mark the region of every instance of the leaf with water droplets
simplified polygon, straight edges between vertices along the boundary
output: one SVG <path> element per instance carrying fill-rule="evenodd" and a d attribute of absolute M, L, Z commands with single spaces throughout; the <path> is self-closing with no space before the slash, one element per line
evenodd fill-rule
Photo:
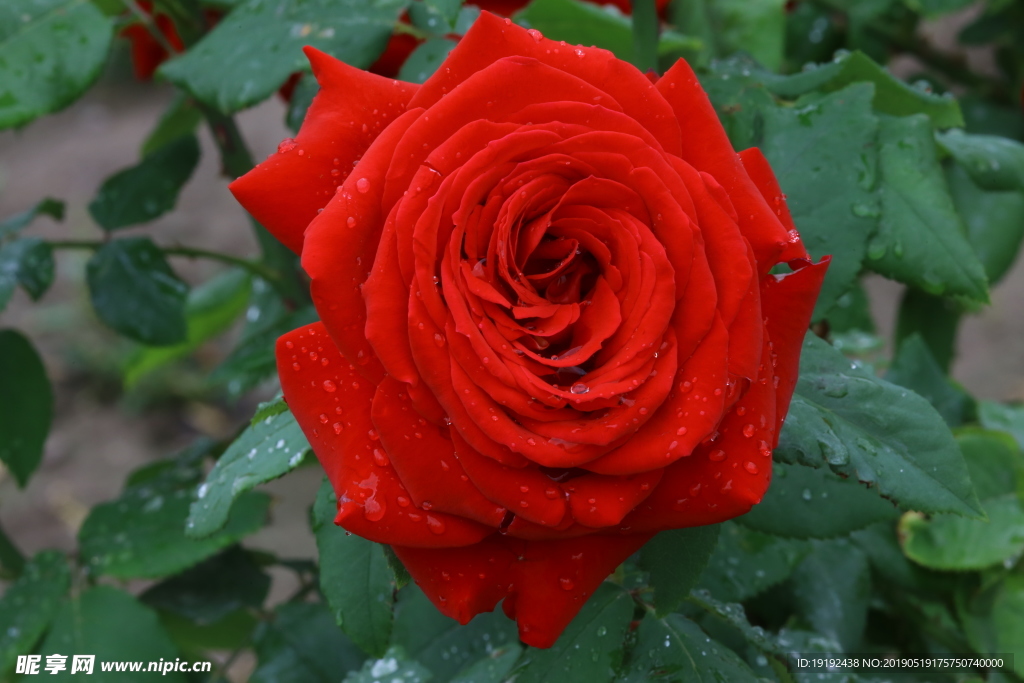
<path fill-rule="evenodd" d="M 115 331 L 145 344 L 155 346 L 176 344 L 185 340 L 187 333 L 185 306 L 188 290 L 188 285 L 178 278 L 168 263 L 163 252 L 149 238 L 131 237 L 108 242 L 96 251 L 87 264 L 86 275 L 92 304 L 99 318 Z"/>
<path fill-rule="evenodd" d="M 930 402 L 951 428 L 961 425 L 974 411 L 974 400 L 962 389 L 953 385 L 943 372 L 920 334 L 914 333 L 901 341 L 895 358 L 885 376 L 885 380 L 912 390 Z"/>
<path fill-rule="evenodd" d="M 189 513 L 190 495 L 201 475 L 201 459 L 210 449 L 210 443 L 201 441 L 174 459 L 161 461 L 137 470 L 132 476 L 118 499 L 93 507 L 78 534 L 82 561 L 94 576 L 106 575 L 121 578 L 158 578 L 170 575 L 196 564 L 261 528 L 266 520 L 270 497 L 263 493 L 247 492 L 240 497 L 227 522 L 218 533 L 197 539 L 185 536 L 186 519 Z"/>
<path fill-rule="evenodd" d="M 402 66 L 398 76 L 402 80 L 417 83 L 423 83 L 433 74 L 455 46 L 456 42 L 446 38 L 431 38 L 418 46 L 409 56 Z"/>
<path fill-rule="evenodd" d="M 337 507 L 337 498 L 329 482 L 325 479 L 318 492 L 312 513 L 312 525 L 319 553 L 321 591 L 333 613 L 338 626 L 365 652 L 373 656 L 383 656 L 388 647 L 392 626 L 395 579 L 384 553 L 384 546 L 348 533 L 334 523 Z"/>
<path fill-rule="evenodd" d="M 981 425 L 987 429 L 1005 432 L 1013 436 L 1019 447 L 1024 449 L 1024 406 L 1003 404 L 993 401 L 981 401 L 978 405 L 978 415 Z"/>
<path fill-rule="evenodd" d="M 843 479 L 825 468 L 815 468 L 775 463 L 773 467 L 773 481 L 763 501 L 737 521 L 745 526 L 762 532 L 790 538 L 827 538 L 842 536 L 876 522 L 886 520 L 895 521 L 899 516 L 899 508 L 857 482 Z"/>
<path fill-rule="evenodd" d="M 658 615 L 662 616 L 675 610 L 694 586 L 704 570 L 718 542 L 720 525 L 663 531 L 659 533 L 641 549 L 640 566 L 650 572 L 650 584 L 655 590 L 653 601 Z"/>
<path fill-rule="evenodd" d="M 882 118 L 879 129 L 879 154 L 880 190 L 882 213 L 878 232 L 871 240 L 878 248 L 870 253 L 865 265 L 873 271 L 936 295 L 959 295 L 981 303 L 989 302 L 988 284 L 985 271 L 967 239 L 965 226 L 953 203 L 936 150 L 931 123 L 923 114 L 904 118 Z"/>
<path fill-rule="evenodd" d="M 279 477 L 298 467 L 310 450 L 309 444 L 291 413 L 286 411 L 275 415 L 269 415 L 257 423 L 249 426 L 228 446 L 197 491 L 188 516 L 187 534 L 194 538 L 203 538 L 221 529 L 227 522 L 236 499 L 250 489 Z"/>
<path fill-rule="evenodd" d="M 101 585 L 88 588 L 66 600 L 61 606 L 48 636 L 39 649 L 44 656 L 53 654 L 95 654 L 94 680 L 115 680 L 124 674 L 104 674 L 100 668 L 100 662 L 140 660 L 146 662 L 175 661 L 180 654 L 164 629 L 155 611 L 141 604 L 130 594 L 108 585 Z M 189 680 L 184 673 L 170 671 L 165 675 L 148 674 L 170 683 L 185 683 Z M 69 675 L 70 663 L 68 659 L 68 670 L 61 672 L 71 680 L 77 678 Z"/>
<path fill-rule="evenodd" d="M 410 585 L 399 591 L 391 643 L 403 647 L 410 657 L 425 665 L 439 681 L 446 681 L 467 666 L 498 649 L 510 647 L 518 643 L 517 626 L 500 611 L 479 614 L 464 626 L 440 613 L 417 586 Z"/>
<path fill-rule="evenodd" d="M 813 627 L 815 631 L 835 640 L 843 648 L 842 652 L 857 652 L 866 623 L 871 584 L 870 568 L 866 556 L 858 547 L 844 538 L 815 544 L 815 549 L 804 560 L 795 572 L 792 583 L 797 610 Z"/>
<path fill-rule="evenodd" d="M 434 680 L 433 674 L 420 663 L 409 659 L 401 647 L 391 647 L 381 658 L 367 660 L 359 671 L 350 672 L 344 679 L 342 683 L 423 683 Z"/>
<path fill-rule="evenodd" d="M 278 607 L 271 618 L 260 623 L 253 636 L 253 645 L 258 661 L 257 668 L 249 679 L 250 683 L 336 683 L 344 678 L 346 672 L 358 670 L 364 664 L 365 656 L 335 625 L 329 609 L 323 603 L 289 602 Z"/>
<path fill-rule="evenodd" d="M 617 683 L 643 683 L 654 680 L 679 681 L 715 681 L 721 683 L 754 683 L 761 680 L 740 657 L 728 647 L 712 639 L 694 622 L 679 614 L 671 614 L 661 620 L 648 613 L 638 627 L 633 654 L 625 671 L 617 678 Z"/>
<path fill-rule="evenodd" d="M 836 474 L 870 484 L 878 494 L 895 502 L 903 509 L 925 512 L 952 512 L 969 516 L 981 515 L 981 511 L 962 455 L 945 422 L 927 401 L 913 392 L 880 379 L 866 369 L 852 363 L 839 352 L 812 334 L 807 334 L 801 358 L 800 377 L 774 459 L 786 463 L 831 468 Z M 845 389 L 840 397 L 835 389 L 841 386 Z"/>
<path fill-rule="evenodd" d="M 729 602 L 741 602 L 758 595 L 788 578 L 795 567 L 811 548 L 805 541 L 779 537 L 755 531 L 734 522 L 722 523 L 718 544 L 698 582 L 699 586 L 706 589 L 717 598 Z"/>
<path fill-rule="evenodd" d="M 50 428 L 53 411 L 53 393 L 41 359 L 28 339 L 15 330 L 0 330 L 0 459 L 9 469 L 20 486 L 24 487 L 42 459 L 44 445 Z"/>
<path fill-rule="evenodd" d="M 1024 458 L 1012 437 L 1006 434 L 978 429 L 965 429 L 956 435 L 988 520 L 965 519 L 954 515 L 934 515 L 928 518 L 916 513 L 907 513 L 900 522 L 900 540 L 904 552 L 911 560 L 930 569 L 962 571 L 982 569 L 998 565 L 1007 560 L 1014 561 L 1024 553 L 1024 508 L 1018 492 L 1024 489 Z"/>
<path fill-rule="evenodd" d="M 21 231 L 39 216 L 46 215 L 58 221 L 62 221 L 65 213 L 65 203 L 61 200 L 48 197 L 40 201 L 29 209 L 0 221 L 0 239 Z"/>
<path fill-rule="evenodd" d="M 632 618 L 633 602 L 629 594 L 619 586 L 605 582 L 588 601 L 552 647 L 546 650 L 532 649 L 525 654 L 515 680 L 519 683 L 563 683 L 567 681 L 585 681 L 589 683 L 605 683 L 612 680 L 623 659 L 623 640 Z"/>
<path fill-rule="evenodd" d="M 309 0 L 246 0 L 241 2 L 206 35 L 182 55 L 164 64 L 159 71 L 160 75 L 189 92 L 198 99 L 226 114 L 251 106 L 270 96 L 295 72 L 309 69 L 301 48 L 308 45 L 324 51 L 357 68 L 368 68 L 383 51 L 399 16 L 408 4 L 406 0 Z"/>
<path fill-rule="evenodd" d="M 514 667 L 521 656 L 524 648 L 517 643 L 510 643 L 489 651 L 486 657 L 468 666 L 452 679 L 451 683 L 501 683 L 508 680 L 508 675 Z"/>
<path fill-rule="evenodd" d="M 7 0 L 0 4 L 0 130 L 25 125 L 37 117 L 57 111 L 69 105 L 83 93 L 99 75 L 105 62 L 113 33 L 113 22 L 87 0 Z"/>
<path fill-rule="evenodd" d="M 944 133 L 937 133 L 936 138 L 941 148 L 952 156 L 964 168 L 979 187 L 989 191 L 1011 191 L 1024 189 L 1024 143 L 1010 138 L 994 135 L 967 134 L 962 130 L 952 130 Z"/>
<path fill-rule="evenodd" d="M 14 666 L 17 656 L 34 651 L 34 646 L 49 626 L 70 584 L 70 571 L 64 554 L 57 551 L 43 551 L 27 562 L 20 577 L 10 585 L 0 599 L 0 679 L 10 673 Z"/>

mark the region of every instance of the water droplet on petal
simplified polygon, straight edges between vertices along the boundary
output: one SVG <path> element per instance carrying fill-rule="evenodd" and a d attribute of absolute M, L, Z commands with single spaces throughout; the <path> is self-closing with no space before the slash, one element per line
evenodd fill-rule
<path fill-rule="evenodd" d="M 370 190 L 370 185 L 369 181 L 365 178 L 361 178 L 357 180 L 356 185 L 357 190 L 361 193 L 366 193 Z"/>
<path fill-rule="evenodd" d="M 568 591 L 572 591 L 575 585 L 573 579 L 566 577 L 564 577 L 559 579 L 560 586 L 563 590 Z"/>
<path fill-rule="evenodd" d="M 324 380 L 322 385 L 324 390 L 329 393 L 335 392 L 337 388 L 335 384 L 332 380 Z"/>
<path fill-rule="evenodd" d="M 718 462 L 722 461 L 726 458 L 726 454 L 724 450 L 715 450 L 709 454 L 709 459 L 713 461 Z"/>
<path fill-rule="evenodd" d="M 747 472 L 751 474 L 756 474 L 760 471 L 758 467 L 753 461 L 748 461 L 744 467 Z"/>

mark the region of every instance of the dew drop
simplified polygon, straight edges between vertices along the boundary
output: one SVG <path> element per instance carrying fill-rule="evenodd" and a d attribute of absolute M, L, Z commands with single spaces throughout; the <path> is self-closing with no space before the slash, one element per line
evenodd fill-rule
<path fill-rule="evenodd" d="M 368 193 L 370 184 L 366 178 L 361 178 L 357 180 L 356 185 L 357 190 L 361 193 Z"/>
<path fill-rule="evenodd" d="M 756 474 L 760 471 L 758 467 L 753 461 L 748 461 L 744 467 L 747 472 L 751 474 Z"/>
<path fill-rule="evenodd" d="M 590 390 L 589 386 L 581 382 L 573 384 L 570 388 L 570 392 L 577 395 L 582 394 L 587 394 Z"/>
<path fill-rule="evenodd" d="M 723 461 L 726 457 L 725 451 L 720 449 L 714 451 L 710 453 L 709 458 L 711 460 L 717 462 Z"/>
<path fill-rule="evenodd" d="M 335 392 L 337 388 L 335 384 L 332 380 L 324 380 L 322 384 L 323 388 L 326 392 L 331 393 Z"/>
<path fill-rule="evenodd" d="M 749 438 L 753 436 L 755 429 L 753 424 L 748 424 L 744 426 L 742 432 L 745 437 Z"/>
<path fill-rule="evenodd" d="M 572 579 L 567 577 L 563 577 L 559 579 L 560 586 L 563 590 L 568 591 L 572 591 L 575 585 Z"/>

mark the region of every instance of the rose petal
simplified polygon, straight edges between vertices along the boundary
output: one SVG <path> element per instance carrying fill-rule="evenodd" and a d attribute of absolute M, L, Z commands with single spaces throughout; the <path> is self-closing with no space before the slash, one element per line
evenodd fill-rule
<path fill-rule="evenodd" d="M 360 157 L 388 124 L 405 112 L 409 101 L 420 86 L 387 79 L 350 66 L 312 47 L 306 47 L 305 51 L 321 89 L 311 105 L 295 141 L 280 145 L 278 151 L 251 171 L 229 185 L 229 189 L 254 218 L 294 252 L 301 254 L 305 229 L 333 196 L 336 188 L 351 172 L 354 161 Z"/>
<path fill-rule="evenodd" d="M 788 233 L 787 246 L 779 257 L 781 261 L 789 261 L 802 258 L 806 260 L 809 256 L 801 240 L 797 231 L 786 202 L 786 198 L 781 189 L 773 170 L 760 149 L 754 147 L 742 151 L 738 154 L 745 169 L 755 185 Z"/>

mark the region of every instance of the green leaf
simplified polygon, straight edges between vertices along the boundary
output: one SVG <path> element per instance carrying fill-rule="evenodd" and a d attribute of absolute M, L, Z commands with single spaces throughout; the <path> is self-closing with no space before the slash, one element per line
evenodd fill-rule
<path fill-rule="evenodd" d="M 80 553 L 83 561 L 94 575 L 106 575 L 118 578 L 161 578 L 195 565 L 261 528 L 266 520 L 269 504 L 269 496 L 249 491 L 240 497 L 228 522 L 219 533 L 198 540 L 185 535 L 185 525 L 189 510 L 190 494 L 201 475 L 201 457 L 207 448 L 202 442 L 175 460 L 163 461 L 138 471 L 117 500 L 93 507 L 79 531 Z"/>
<path fill-rule="evenodd" d="M 90 654 L 96 657 L 93 673 L 88 680 L 100 683 L 117 683 L 125 680 L 125 672 L 102 672 L 100 662 L 132 661 L 153 662 L 160 660 L 174 661 L 178 653 L 153 610 L 140 604 L 130 595 L 111 586 L 102 585 L 89 588 L 65 601 L 58 612 L 48 636 L 39 650 L 43 655 L 58 654 Z M 184 683 L 188 680 L 184 674 L 172 671 L 164 675 L 160 673 L 139 673 L 131 675 L 132 680 Z M 55 676 L 47 676 L 47 680 L 78 680 L 79 674 L 70 674 L 70 658 L 67 669 Z"/>
<path fill-rule="evenodd" d="M 955 208 L 938 161 L 930 122 L 924 115 L 882 119 L 879 130 L 880 188 L 882 214 L 878 231 L 869 244 L 867 265 L 876 272 L 919 288 L 931 294 L 960 295 L 985 304 L 988 300 L 988 287 L 984 269 L 967 240 L 965 227 Z"/>
<path fill-rule="evenodd" d="M 291 413 L 283 413 L 275 416 L 269 416 L 257 425 L 247 427 L 219 458 L 203 484 L 199 486 L 188 516 L 187 533 L 192 538 L 204 538 L 224 527 L 239 497 L 257 485 L 270 481 L 285 474 L 298 466 L 311 448 Z"/>
<path fill-rule="evenodd" d="M 876 229 L 878 213 L 875 189 L 877 156 L 876 145 L 877 118 L 871 111 L 872 85 L 861 83 L 804 105 L 787 108 L 774 107 L 764 110 L 762 150 L 770 162 L 788 199 L 788 205 L 806 246 L 815 259 L 831 254 L 832 260 L 815 309 L 814 320 L 822 318 L 840 296 L 853 287 L 866 252 L 869 237 Z M 836 130 L 843 130 L 843 135 L 837 137 Z"/>
<path fill-rule="evenodd" d="M 569 44 L 565 49 L 570 51 L 577 45 L 598 45 L 611 51 L 620 59 L 631 62 L 634 57 L 630 19 L 619 12 L 577 0 L 534 0 L 516 16 L 549 39 L 563 41 Z"/>
<path fill-rule="evenodd" d="M 26 562 L 25 558 L 19 549 L 9 537 L 1 525 L 0 528 L 0 580 L 11 580 L 20 576 Z"/>
<path fill-rule="evenodd" d="M 895 335 L 897 346 L 917 333 L 922 338 L 942 371 L 948 373 L 955 354 L 955 344 L 961 318 L 963 314 L 962 308 L 954 299 L 936 296 L 909 286 L 905 291 L 900 304 Z"/>
<path fill-rule="evenodd" d="M 178 92 L 167 110 L 163 113 L 156 126 L 143 143 L 140 153 L 145 158 L 162 148 L 182 138 L 193 137 L 197 127 L 202 120 L 202 113 L 194 101 L 187 97 L 184 93 Z"/>
<path fill-rule="evenodd" d="M 385 655 L 378 659 L 366 661 L 360 671 L 349 673 L 344 679 L 343 683 L 392 683 L 396 681 L 403 683 L 425 683 L 434 680 L 432 673 L 418 662 L 409 660 L 401 648 L 390 648 Z"/>
<path fill-rule="evenodd" d="M 252 331 L 212 373 L 210 379 L 212 383 L 225 384 L 230 395 L 238 396 L 270 377 L 276 375 L 275 341 L 280 336 L 292 330 L 318 320 L 316 312 L 311 305 L 300 309 L 277 320 L 273 320 Z M 257 288 L 254 281 L 254 296 Z"/>
<path fill-rule="evenodd" d="M 718 544 L 697 584 L 719 599 L 728 602 L 743 602 L 786 580 L 799 562 L 809 552 L 810 546 L 806 541 L 783 538 L 755 531 L 733 522 L 721 524 L 721 533 Z"/>
<path fill-rule="evenodd" d="M 452 679 L 451 683 L 502 683 L 507 680 L 510 673 L 523 653 L 523 647 L 516 643 L 510 643 L 494 649 L 484 658 L 467 667 Z"/>
<path fill-rule="evenodd" d="M 965 591 L 957 596 L 957 613 L 971 647 L 979 654 L 1018 653 L 1024 651 L 1024 574 L 1009 574 L 1001 579 L 970 594 Z M 1024 658 L 1014 656 L 1013 671 L 1019 676 L 1024 676 Z"/>
<path fill-rule="evenodd" d="M 767 533 L 791 538 L 830 538 L 844 535 L 879 521 L 897 519 L 900 513 L 895 506 L 855 481 L 842 479 L 826 468 L 803 467 L 776 462 L 773 466 L 773 482 L 763 501 L 736 521 L 750 528 Z"/>
<path fill-rule="evenodd" d="M 494 648 L 509 648 L 518 641 L 516 624 L 499 611 L 479 614 L 465 626 L 439 612 L 417 586 L 411 584 L 399 592 L 391 640 L 392 644 L 401 647 L 410 657 L 426 666 L 434 676 L 437 683 L 449 680 L 466 666 L 492 652 Z"/>
<path fill-rule="evenodd" d="M 672 614 L 660 620 L 648 613 L 641 622 L 637 632 L 634 654 L 622 675 L 616 679 L 619 683 L 646 683 L 653 680 L 680 681 L 727 681 L 731 683 L 756 682 L 760 680 L 755 674 L 732 650 L 718 642 L 712 641 L 698 625 L 679 614 Z"/>
<path fill-rule="evenodd" d="M 161 623 L 176 646 L 181 649 L 183 655 L 191 655 L 198 659 L 204 658 L 204 651 L 213 650 L 232 650 L 251 645 L 251 637 L 260 621 L 247 609 L 239 609 L 210 624 L 201 624 L 173 612 L 163 610 L 159 612 Z"/>
<path fill-rule="evenodd" d="M 747 618 L 744 607 L 740 604 L 723 602 L 713 598 L 705 589 L 698 589 L 691 592 L 689 600 L 693 603 L 706 611 L 711 616 L 734 629 L 751 645 L 765 654 L 780 655 L 787 654 L 781 643 L 773 636 L 760 627 L 753 626 Z"/>
<path fill-rule="evenodd" d="M 53 393 L 41 359 L 28 339 L 15 330 L 0 330 L 0 459 L 13 474 L 20 487 L 24 487 L 40 463 L 53 415 Z"/>
<path fill-rule="evenodd" d="M 771 71 L 776 71 L 782 66 L 785 38 L 785 27 L 786 21 L 785 0 L 718 0 L 711 5 L 716 16 L 717 32 L 716 38 L 724 55 L 739 51 L 747 52 L 759 63 Z"/>
<path fill-rule="evenodd" d="M 184 309 L 189 287 L 178 278 L 167 262 L 162 251 L 148 238 L 132 237 L 109 242 L 99 249 L 88 262 L 86 272 L 92 304 L 99 318 L 107 325 L 123 335 L 152 346 L 171 345 L 184 341 L 188 332 Z"/>
<path fill-rule="evenodd" d="M 246 309 L 251 290 L 251 278 L 245 270 L 231 269 L 208 281 L 190 292 L 185 307 L 187 334 L 185 341 L 172 346 L 148 347 L 139 348 L 127 361 L 124 370 L 124 380 L 127 387 L 133 386 L 144 376 L 174 360 L 190 354 L 204 343 L 228 329 L 241 313 Z"/>
<path fill-rule="evenodd" d="M 991 286 L 997 284 L 1014 264 L 1024 237 L 1024 191 L 996 192 L 981 190 L 958 163 L 947 167 L 946 177 L 956 209 L 966 224 L 968 240 L 978 258 L 982 263 Z"/>
<path fill-rule="evenodd" d="M 255 104 L 272 95 L 294 72 L 309 69 L 301 49 L 308 45 L 324 51 L 357 68 L 368 68 L 383 51 L 399 16 L 407 4 L 405 0 L 247 0 L 240 4 L 211 31 L 184 54 L 164 64 L 158 73 L 224 114 L 230 114 Z"/>
<path fill-rule="evenodd" d="M 871 588 L 870 569 L 866 556 L 857 546 L 845 540 L 835 540 L 818 544 L 796 569 L 792 582 L 795 600 L 799 613 L 813 626 L 815 631 L 834 640 L 842 646 L 844 652 L 857 652 L 865 627 Z"/>
<path fill-rule="evenodd" d="M 0 129 L 21 126 L 40 116 L 62 109 L 79 97 L 98 76 L 106 59 L 112 36 L 112 22 L 87 0 L 9 0 L 0 6 Z"/>
<path fill-rule="evenodd" d="M 105 230 L 109 231 L 151 221 L 174 208 L 180 191 L 192 174 L 199 161 L 200 151 L 196 137 L 190 133 L 167 142 L 142 158 L 139 164 L 120 171 L 109 177 L 104 181 L 88 208 L 93 219 Z"/>
<path fill-rule="evenodd" d="M 895 524 L 888 522 L 880 522 L 850 534 L 850 538 L 867 556 L 874 572 L 885 580 L 903 588 L 917 591 L 927 584 L 926 572 L 909 561 L 903 553 L 898 541 Z"/>
<path fill-rule="evenodd" d="M 959 448 L 942 419 L 926 400 L 910 391 L 891 384 L 849 361 L 825 342 L 810 334 L 805 339 L 801 360 L 800 377 L 775 456 L 776 461 L 818 467 L 827 466 L 838 475 L 852 478 L 871 485 L 883 496 L 896 502 L 901 508 L 929 512 L 950 512 L 973 516 L 981 511 Z"/>
<path fill-rule="evenodd" d="M 901 342 L 891 366 L 885 377 L 887 381 L 908 388 L 929 401 L 951 428 L 961 425 L 972 411 L 972 399 L 963 390 L 951 385 L 921 336 L 915 333 Z"/>
<path fill-rule="evenodd" d="M 831 62 L 811 70 L 789 76 L 773 76 L 765 73 L 763 79 L 769 89 L 781 97 L 794 98 L 816 90 L 831 92 L 842 89 L 853 83 L 866 82 L 874 84 L 873 108 L 878 112 L 895 116 L 907 116 L 915 114 L 926 114 L 937 129 L 963 127 L 963 118 L 956 100 L 932 94 L 907 85 L 860 51 L 840 56 Z"/>
<path fill-rule="evenodd" d="M 317 495 L 312 517 L 319 555 L 321 591 L 334 614 L 338 626 L 364 651 L 372 656 L 383 657 L 387 650 L 392 627 L 395 581 L 381 545 L 348 533 L 333 523 L 337 508 L 337 498 L 329 482 L 325 479 Z"/>
<path fill-rule="evenodd" d="M 640 566 L 650 572 L 650 584 L 655 590 L 653 602 L 658 616 L 663 616 L 675 610 L 687 595 L 700 577 L 717 545 L 720 529 L 718 525 L 663 531 L 659 533 L 641 549 Z"/>
<path fill-rule="evenodd" d="M 447 38 L 431 38 L 418 46 L 409 56 L 403 64 L 398 75 L 400 80 L 416 83 L 423 83 L 433 74 L 457 43 Z"/>
<path fill-rule="evenodd" d="M 31 652 L 50 624 L 70 586 L 70 572 L 64 554 L 57 551 L 43 551 L 35 556 L 26 564 L 20 577 L 7 588 L 0 600 L 0 679 L 11 672 L 18 656 Z"/>
<path fill-rule="evenodd" d="M 865 290 L 861 282 L 857 281 L 852 288 L 838 298 L 834 306 L 828 311 L 826 316 L 829 324 L 829 329 L 832 336 L 858 331 L 862 333 L 873 334 L 876 330 L 874 321 L 871 315 L 870 304 Z"/>
<path fill-rule="evenodd" d="M 433 37 L 442 36 L 452 33 L 463 5 L 461 0 L 414 0 L 409 4 L 408 12 L 411 23 L 417 28 Z"/>
<path fill-rule="evenodd" d="M 232 547 L 187 570 L 149 588 L 139 597 L 142 602 L 156 608 L 182 616 L 197 625 L 213 624 L 239 609 L 247 608 L 260 609 L 270 589 L 270 577 L 255 562 L 252 555 L 236 546 Z"/>
<path fill-rule="evenodd" d="M 982 426 L 988 429 L 1005 432 L 1013 436 L 1019 447 L 1024 449 L 1024 406 L 1003 404 L 992 401 L 981 401 L 978 406 L 979 420 Z"/>
<path fill-rule="evenodd" d="M 40 201 L 30 209 L 14 215 L 0 222 L 0 238 L 17 233 L 25 228 L 36 218 L 45 214 L 58 221 L 62 221 L 65 213 L 65 202 L 48 197 Z"/>
<path fill-rule="evenodd" d="M 954 158 L 967 172 L 979 188 L 990 191 L 1003 191 L 1024 190 L 1024 143 L 1001 136 L 968 134 L 961 130 L 953 130 L 943 133 L 936 133 L 936 137 L 940 147 Z"/>
<path fill-rule="evenodd" d="M 907 513 L 900 522 L 900 538 L 905 554 L 915 562 L 931 569 L 964 571 L 982 569 L 1019 557 L 1024 551 L 1024 508 L 1019 493 L 1024 490 L 1024 458 L 1012 436 L 999 432 L 990 432 L 979 429 L 969 429 L 958 433 L 958 441 L 988 520 L 966 519 L 951 515 L 936 515 L 929 519 L 917 513 Z"/>
<path fill-rule="evenodd" d="M 269 401 L 259 403 L 256 411 L 250 421 L 251 426 L 255 426 L 259 423 L 269 418 L 279 415 L 288 411 L 288 405 L 283 396 L 279 394 L 278 396 Z"/>
<path fill-rule="evenodd" d="M 305 74 L 296 84 L 289 102 L 286 117 L 286 124 L 293 133 L 297 133 L 301 126 L 314 97 L 319 91 L 319 86 L 312 74 Z"/>
<path fill-rule="evenodd" d="M 259 662 L 258 667 L 249 680 L 253 683 L 336 683 L 344 677 L 345 672 L 356 670 L 363 665 L 365 655 L 336 628 L 332 615 L 325 605 L 318 603 L 286 603 L 277 609 L 272 620 L 261 622 L 254 636 L 254 646 Z"/>
<path fill-rule="evenodd" d="M 52 249 L 49 243 L 41 239 L 32 237 L 16 240 L 0 247 L 0 311 L 4 308 L 16 284 L 20 284 L 33 300 L 38 300 L 46 291 L 52 283 L 54 276 L 54 262 Z"/>
<path fill-rule="evenodd" d="M 606 582 L 599 587 L 551 648 L 545 650 L 531 649 L 525 654 L 515 679 L 519 683 L 543 683 L 566 680 L 566 672 L 572 671 L 572 679 L 592 683 L 613 681 L 615 670 L 621 665 L 623 656 L 622 642 L 632 618 L 633 604 L 629 594 L 619 586 Z"/>

